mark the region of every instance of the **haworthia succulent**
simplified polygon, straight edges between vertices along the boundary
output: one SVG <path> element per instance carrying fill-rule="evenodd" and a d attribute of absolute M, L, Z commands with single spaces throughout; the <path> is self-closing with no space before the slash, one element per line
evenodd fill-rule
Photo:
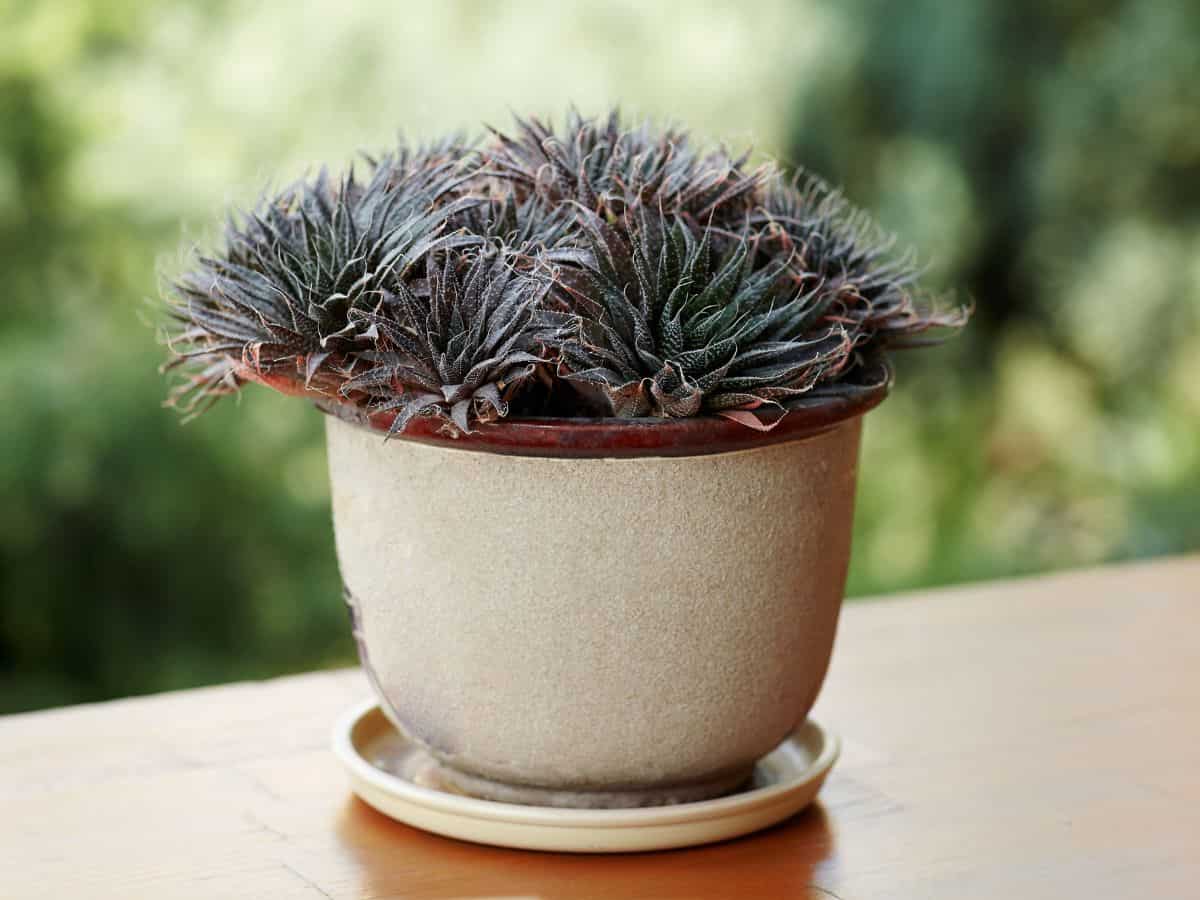
<path fill-rule="evenodd" d="M 171 399 L 192 414 L 252 378 L 376 411 L 395 412 L 393 432 L 420 416 L 435 416 L 453 433 L 471 431 L 505 415 L 677 417 L 715 412 L 752 425 L 763 406 L 781 411 L 812 398 L 862 391 L 864 374 L 883 350 L 937 340 L 964 324 L 965 310 L 937 311 L 918 293 L 913 257 L 892 252 L 893 241 L 835 191 L 810 175 L 786 182 L 771 164 L 755 167 L 721 149 L 697 149 L 683 129 L 623 125 L 617 113 L 591 119 L 572 111 L 559 129 L 535 119 L 519 119 L 512 135 L 493 130 L 479 145 L 457 138 L 365 159 L 365 166 L 335 178 L 324 171 L 264 199 L 252 212 L 231 218 L 220 250 L 200 256 L 168 289 L 170 367 L 186 374 Z"/>

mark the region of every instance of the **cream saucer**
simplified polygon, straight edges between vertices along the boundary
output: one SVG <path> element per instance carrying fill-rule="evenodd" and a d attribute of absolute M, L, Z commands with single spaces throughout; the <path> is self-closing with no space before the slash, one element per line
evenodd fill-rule
<path fill-rule="evenodd" d="M 334 727 L 333 749 L 351 777 L 353 791 L 368 804 L 389 817 L 430 832 L 478 843 L 536 850 L 599 853 L 646 851 L 704 844 L 744 835 L 782 821 L 812 802 L 839 754 L 839 740 L 809 719 L 757 764 L 751 784 L 740 792 L 716 799 L 668 806 L 628 809 L 570 809 L 507 804 L 455 794 L 436 783 L 437 762 L 398 733 L 373 699 L 355 706 Z"/>

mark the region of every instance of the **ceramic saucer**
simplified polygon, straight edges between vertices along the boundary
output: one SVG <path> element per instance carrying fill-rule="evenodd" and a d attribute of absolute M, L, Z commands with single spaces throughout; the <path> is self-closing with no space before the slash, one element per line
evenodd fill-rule
<path fill-rule="evenodd" d="M 338 722 L 333 735 L 333 749 L 351 777 L 353 792 L 386 816 L 427 831 L 472 842 L 525 849 L 590 853 L 648 851 L 697 845 L 738 837 L 782 821 L 812 802 L 839 754 L 839 741 L 809 719 L 756 765 L 754 776 L 744 790 L 721 798 L 668 806 L 628 809 L 570 809 L 507 804 L 461 795 L 443 786 L 437 778 L 438 764 L 431 756 L 402 736 L 385 716 L 374 699 L 355 706 Z"/>

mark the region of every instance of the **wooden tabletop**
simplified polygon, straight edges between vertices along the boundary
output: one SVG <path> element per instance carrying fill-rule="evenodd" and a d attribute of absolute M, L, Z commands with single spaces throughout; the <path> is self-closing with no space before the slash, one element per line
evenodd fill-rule
<path fill-rule="evenodd" d="M 829 679 L 815 716 L 844 739 L 844 753 L 814 808 L 765 833 L 705 848 L 611 858 L 555 855 L 482 847 L 428 835 L 390 821 L 352 798 L 327 744 L 331 722 L 368 690 L 357 671 L 340 671 L 0 718 L 0 896 L 7 898 L 435 898 L 798 897 L 1046 900 L 1200 897 L 1200 556 L 914 595 L 847 606 Z"/>

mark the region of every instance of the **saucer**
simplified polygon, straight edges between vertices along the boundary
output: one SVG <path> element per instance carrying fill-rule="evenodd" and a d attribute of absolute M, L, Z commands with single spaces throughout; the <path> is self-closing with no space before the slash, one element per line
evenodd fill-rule
<path fill-rule="evenodd" d="M 353 793 L 384 815 L 429 832 L 472 842 L 525 849 L 587 853 L 637 852 L 691 846 L 729 839 L 757 831 L 788 818 L 812 802 L 839 754 L 839 741 L 810 718 L 756 764 L 753 777 L 742 791 L 712 800 L 632 809 L 571 809 L 511 804 L 473 798 L 447 788 L 437 777 L 439 765 L 428 753 L 400 735 L 373 698 L 355 706 L 337 723 L 333 735 L 333 749 L 350 776 Z"/>

